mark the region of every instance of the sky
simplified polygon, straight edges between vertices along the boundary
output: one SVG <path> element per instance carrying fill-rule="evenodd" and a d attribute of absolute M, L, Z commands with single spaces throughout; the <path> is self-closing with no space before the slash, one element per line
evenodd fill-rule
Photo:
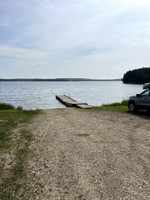
<path fill-rule="evenodd" d="M 63 77 L 80 78 L 109 79 L 122 78 L 127 71 L 143 67 L 150 67 L 150 0 L 0 0 L 0 78 L 58 78 Z"/>

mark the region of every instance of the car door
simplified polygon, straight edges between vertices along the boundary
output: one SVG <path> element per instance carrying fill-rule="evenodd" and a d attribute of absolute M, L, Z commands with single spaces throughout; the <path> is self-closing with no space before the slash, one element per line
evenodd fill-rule
<path fill-rule="evenodd" d="M 145 105 L 146 107 L 150 107 L 150 89 L 149 92 L 148 96 L 145 96 Z"/>
<path fill-rule="evenodd" d="M 140 94 L 140 98 L 139 99 L 138 104 L 145 107 L 150 106 L 150 90 L 147 90 L 145 91 Z"/>

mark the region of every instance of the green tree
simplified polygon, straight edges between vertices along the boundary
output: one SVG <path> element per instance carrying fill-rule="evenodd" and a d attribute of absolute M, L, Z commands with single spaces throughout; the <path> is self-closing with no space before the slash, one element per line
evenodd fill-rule
<path fill-rule="evenodd" d="M 141 84 L 145 83 L 150 82 L 150 68 L 139 68 L 141 69 L 136 69 L 131 71 L 131 70 L 125 73 L 122 80 L 124 84 L 125 83 L 128 83 Z"/>

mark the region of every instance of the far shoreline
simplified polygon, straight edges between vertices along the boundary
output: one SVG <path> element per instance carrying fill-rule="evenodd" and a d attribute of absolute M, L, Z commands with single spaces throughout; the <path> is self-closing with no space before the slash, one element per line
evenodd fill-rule
<path fill-rule="evenodd" d="M 65 82 L 69 81 L 73 81 L 71 82 L 76 81 L 122 81 L 122 79 L 95 79 L 79 78 L 58 78 L 50 79 L 34 78 L 13 78 L 9 79 L 1 78 L 0 81 L 36 81 L 34 82 L 39 81 L 43 82 L 46 81 L 61 81 L 59 82 L 64 81 L 64 82 L 67 81 Z"/>

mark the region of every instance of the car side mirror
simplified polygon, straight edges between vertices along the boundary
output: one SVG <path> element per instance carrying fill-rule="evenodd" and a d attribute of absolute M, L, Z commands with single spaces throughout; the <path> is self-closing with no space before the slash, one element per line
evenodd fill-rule
<path fill-rule="evenodd" d="M 142 96 L 140 94 L 136 94 L 136 95 L 138 98 Z"/>

